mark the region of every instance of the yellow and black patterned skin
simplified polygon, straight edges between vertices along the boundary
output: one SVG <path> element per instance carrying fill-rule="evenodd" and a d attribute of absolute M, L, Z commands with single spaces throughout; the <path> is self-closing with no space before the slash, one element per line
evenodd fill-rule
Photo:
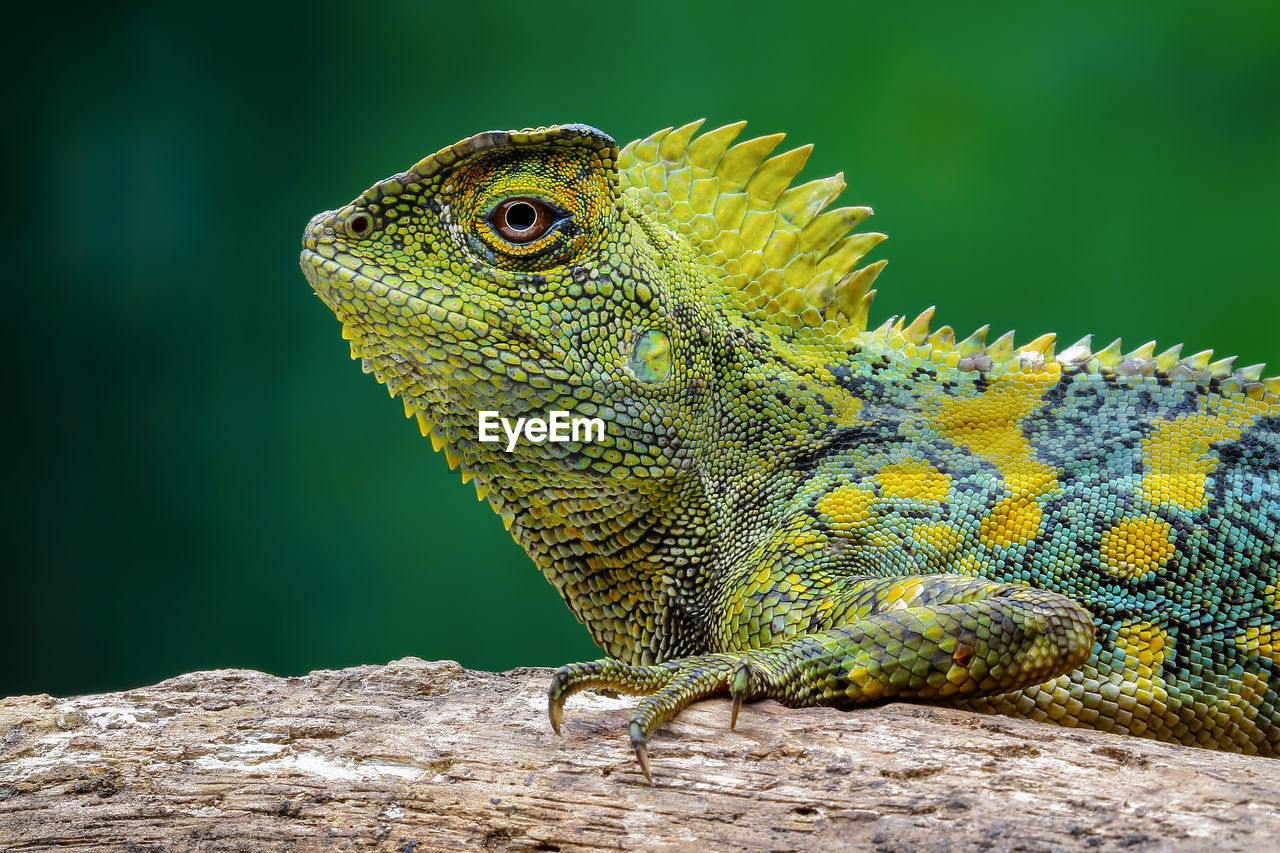
<path fill-rule="evenodd" d="M 849 706 L 894 698 L 927 700 L 1225 750 L 1273 756 L 1280 745 L 1280 632 L 1275 633 L 1280 585 L 1280 381 L 1210 354 L 1078 343 L 1057 353 L 1052 334 L 1016 345 L 1012 333 L 988 341 L 985 328 L 962 340 L 924 315 L 867 329 L 873 281 L 885 262 L 857 266 L 883 235 L 848 232 L 871 212 L 860 207 L 827 208 L 844 187 L 841 175 L 792 187 L 809 147 L 769 157 L 781 134 L 735 143 L 741 123 L 702 134 L 698 122 L 619 147 L 603 132 L 580 125 L 481 134 L 443 150 L 308 224 L 301 263 L 310 284 L 341 321 L 351 348 L 494 509 L 609 657 L 559 669 L 549 692 L 556 729 L 566 696 L 592 686 L 644 694 L 630 722 L 631 739 L 647 775 L 647 734 L 695 699 L 727 692 L 736 702 L 769 696 L 789 705 Z M 560 410 L 606 422 L 604 440 L 502 445 L 477 440 L 479 410 L 514 419 Z"/>

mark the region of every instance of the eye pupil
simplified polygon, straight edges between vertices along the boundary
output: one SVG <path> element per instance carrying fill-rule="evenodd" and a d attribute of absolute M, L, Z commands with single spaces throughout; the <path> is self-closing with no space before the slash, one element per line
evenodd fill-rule
<path fill-rule="evenodd" d="M 538 218 L 538 212 L 530 203 L 521 201 L 513 204 L 506 209 L 506 221 L 508 226 L 515 231 L 526 231 L 534 226 Z"/>
<path fill-rule="evenodd" d="M 489 225 L 506 241 L 519 245 L 533 243 L 548 234 L 557 223 L 557 216 L 554 210 L 538 199 L 527 197 L 507 198 L 495 208 L 488 218 Z"/>

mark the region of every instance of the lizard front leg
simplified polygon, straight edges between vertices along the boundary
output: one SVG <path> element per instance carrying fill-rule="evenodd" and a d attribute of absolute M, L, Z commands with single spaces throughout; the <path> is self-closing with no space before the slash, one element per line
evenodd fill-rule
<path fill-rule="evenodd" d="M 604 687 L 646 695 L 630 718 L 630 736 L 639 762 L 648 779 L 647 736 L 695 700 L 728 693 L 734 697 L 733 723 L 743 699 L 772 698 L 790 707 L 829 705 L 846 707 L 894 698 L 928 700 L 995 695 L 1038 684 L 1074 669 L 1088 658 L 1094 643 L 1094 624 L 1090 613 L 1064 595 L 950 574 L 900 577 L 851 579 L 830 607 L 817 601 L 811 613 L 801 606 L 789 614 L 791 626 L 803 632 L 756 647 L 762 633 L 746 634 L 747 647 L 677 659 L 652 666 L 636 666 L 609 659 L 563 667 L 555 674 L 549 692 L 551 721 L 558 732 L 564 699 L 585 688 Z"/>

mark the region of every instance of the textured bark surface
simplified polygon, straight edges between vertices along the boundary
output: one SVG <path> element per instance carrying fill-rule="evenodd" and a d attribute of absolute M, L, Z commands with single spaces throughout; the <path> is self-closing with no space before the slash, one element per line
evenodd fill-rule
<path fill-rule="evenodd" d="M 261 850 L 653 850 L 932 849 L 1267 849 L 1280 837 L 1280 761 L 1250 758 L 945 709 L 900 704 L 846 713 L 828 709 L 789 710 L 770 702 L 745 706 L 736 731 L 728 731 L 729 701 L 703 702 L 654 735 L 650 746 L 656 785 L 644 783 L 624 735 L 628 700 L 587 693 L 569 700 L 563 738 L 552 735 L 546 717 L 548 670 L 531 669 L 499 674 L 468 671 L 451 662 L 402 661 L 284 679 L 252 671 L 201 671 L 128 692 L 64 699 L 33 695 L 0 700 L 0 850 L 82 849 L 133 851 Z"/>

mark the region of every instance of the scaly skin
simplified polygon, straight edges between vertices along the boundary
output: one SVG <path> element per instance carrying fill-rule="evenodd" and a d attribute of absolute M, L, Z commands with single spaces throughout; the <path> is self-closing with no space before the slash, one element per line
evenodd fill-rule
<path fill-rule="evenodd" d="M 1280 592 L 1280 382 L 1226 360 L 1112 345 L 1093 353 L 1087 339 L 1055 355 L 1052 334 L 1015 347 L 1011 333 L 988 343 L 985 328 L 963 341 L 929 325 L 931 312 L 866 330 L 877 264 L 855 266 L 883 235 L 847 234 L 870 210 L 826 207 L 844 187 L 840 176 L 789 188 L 809 148 L 766 159 L 780 135 L 731 145 L 741 124 L 697 135 L 698 122 L 618 148 L 600 130 L 574 125 L 471 137 L 372 187 L 349 205 L 315 216 L 305 232 L 301 267 L 362 360 L 492 507 L 610 657 L 559 669 L 550 688 L 550 714 L 557 731 L 565 697 L 592 686 L 645 694 L 631 720 L 631 737 L 646 777 L 648 734 L 694 700 L 727 692 L 735 701 L 771 697 L 791 706 L 848 706 L 893 698 L 926 700 L 1221 749 L 1272 756 L 1280 743 L 1275 683 L 1280 634 L 1273 635 Z M 516 419 L 561 410 L 606 421 L 603 442 L 492 444 L 476 440 L 479 410 Z"/>

